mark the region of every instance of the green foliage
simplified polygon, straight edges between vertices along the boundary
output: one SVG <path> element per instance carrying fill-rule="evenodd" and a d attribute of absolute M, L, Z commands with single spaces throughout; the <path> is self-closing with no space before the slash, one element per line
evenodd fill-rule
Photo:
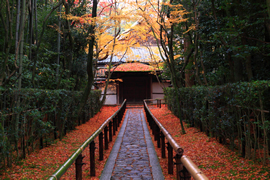
<path fill-rule="evenodd" d="M 268 136 L 270 135 L 270 116 L 269 112 L 270 106 L 270 81 L 254 81 L 250 82 L 228 84 L 221 86 L 213 86 L 207 87 L 201 86 L 189 88 L 179 88 L 179 95 L 180 99 L 175 99 L 176 95 L 175 96 L 176 91 L 172 88 L 167 88 L 165 91 L 165 98 L 169 109 L 176 115 L 178 115 L 176 101 L 180 101 L 181 105 L 182 117 L 186 122 L 192 126 L 196 126 L 209 135 L 215 136 L 224 142 L 225 139 L 229 139 L 233 149 L 234 147 L 234 139 L 244 142 L 249 142 L 250 144 L 246 147 L 256 152 L 256 148 L 257 144 L 261 144 L 259 148 L 265 147 L 264 149 L 268 148 L 266 143 L 268 140 L 268 146 L 270 141 Z M 265 142 L 257 140 L 260 139 L 265 141 Z M 265 111 L 259 111 L 261 110 L 267 110 Z"/>
<path fill-rule="evenodd" d="M 60 42 L 61 45 L 60 50 L 60 63 L 56 65 L 57 54 L 58 56 L 57 49 L 58 21 L 58 15 L 57 10 L 54 10 L 45 23 L 43 36 L 40 35 L 43 30 L 43 22 L 52 9 L 58 2 L 53 3 L 49 3 L 45 5 L 41 2 L 37 2 L 37 22 L 34 21 L 32 36 L 34 38 L 32 43 L 30 45 L 30 38 L 29 17 L 26 18 L 26 21 L 24 33 L 23 68 L 23 72 L 20 76 L 22 79 L 22 88 L 33 88 L 35 83 L 35 88 L 46 89 L 54 89 L 81 90 L 84 88 L 86 76 L 86 54 L 85 49 L 87 45 L 87 35 L 88 37 L 87 29 L 81 29 L 75 26 L 74 22 L 69 21 L 70 25 L 68 25 L 66 20 L 62 18 L 61 22 L 62 26 L 60 31 L 61 35 Z M 5 54 L 4 50 L 6 45 L 4 26 L 0 26 L 0 33 L 4 35 L 0 39 L 0 45 L 1 49 L 0 54 L 0 62 L 5 68 L 5 73 L 3 81 L 5 85 L 3 88 L 12 88 L 16 87 L 19 75 L 17 72 L 7 81 L 8 76 L 15 70 L 15 44 L 16 18 L 12 19 L 12 32 L 13 40 L 8 54 Z M 3 21 L 1 24 L 8 22 L 7 16 L 6 12 L 10 10 L 14 17 L 16 17 L 16 11 L 17 6 L 15 2 L 9 2 L 11 6 L 9 10 L 7 9 L 3 13 Z M 69 2 L 69 6 L 71 13 L 77 14 L 79 9 L 82 9 L 83 6 L 79 8 L 75 8 L 74 2 Z M 59 72 L 58 76 L 61 82 L 56 82 L 57 76 L 56 70 L 58 66 Z M 8 55 L 8 60 L 7 65 L 3 65 L 6 55 Z M 34 68 L 36 70 L 34 79 L 32 76 Z M 1 2 L 2 6 L 6 8 L 5 2 Z M 70 49 L 72 41 L 74 48 Z M 37 46 L 40 42 L 40 45 L 37 53 Z M 70 31 L 71 37 L 66 33 Z M 61 12 L 65 11 L 64 5 Z M 85 12 L 83 9 L 80 13 Z M 70 40 L 72 36 L 73 41 Z M 36 23 L 37 23 L 37 27 L 35 27 Z M 17 60 L 17 66 L 18 64 L 18 58 Z"/>
<path fill-rule="evenodd" d="M 197 25 L 197 29 L 189 31 L 188 35 L 191 39 L 189 48 L 195 48 L 195 39 L 198 38 L 198 52 L 195 58 L 195 50 L 189 60 L 190 62 L 197 61 L 197 67 L 189 62 L 185 69 L 189 69 L 194 70 L 194 76 L 198 66 L 198 76 L 195 80 L 195 84 L 199 84 L 198 77 L 202 82 L 204 79 L 204 74 L 209 86 L 220 85 L 230 83 L 257 80 L 270 80 L 270 71 L 269 50 L 270 33 L 267 27 L 269 24 L 269 18 L 265 1 L 247 0 L 243 1 L 233 0 L 214 0 L 194 1 L 184 0 L 180 2 L 190 14 L 185 17 L 190 19 L 187 23 L 180 23 L 175 25 L 174 34 L 175 38 L 174 45 L 175 55 L 180 55 L 184 56 L 189 53 L 187 49 L 184 53 L 183 43 L 178 43 L 187 38 L 184 35 L 185 30 L 193 25 Z M 180 71 L 184 61 L 179 58 L 179 63 L 174 66 Z M 195 21 L 195 12 L 197 12 L 197 20 L 198 24 Z"/>
<path fill-rule="evenodd" d="M 40 138 L 44 138 L 47 145 L 53 140 L 52 136 L 54 135 L 54 138 L 62 138 L 66 131 L 74 129 L 76 125 L 84 122 L 90 118 L 99 111 L 99 103 L 101 92 L 99 91 L 92 91 L 89 97 L 81 115 L 77 114 L 80 101 L 83 92 L 75 91 L 75 92 L 64 90 L 51 90 L 29 89 L 22 89 L 21 91 L 17 90 L 11 90 L 1 91 L 2 93 L 0 99 L 0 133 L 1 137 L 0 142 L 0 157 L 2 164 L 9 154 L 16 150 L 15 137 L 17 133 L 15 131 L 15 119 L 19 117 L 19 128 L 18 132 L 19 140 L 25 142 L 26 149 L 30 152 L 30 149 L 34 150 L 38 143 Z M 20 99 L 21 105 L 20 107 L 16 107 L 18 99 Z"/>

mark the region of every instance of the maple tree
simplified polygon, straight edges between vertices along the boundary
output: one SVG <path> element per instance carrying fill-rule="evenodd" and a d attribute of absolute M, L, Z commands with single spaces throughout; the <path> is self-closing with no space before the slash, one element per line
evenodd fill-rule
<path fill-rule="evenodd" d="M 164 62 L 169 60 L 167 67 L 170 71 L 170 74 L 176 79 L 175 86 L 181 86 L 185 83 L 189 86 L 196 84 L 203 85 L 238 81 L 240 79 L 245 81 L 245 74 L 247 75 L 246 80 L 257 79 L 263 79 L 262 73 L 267 77 L 267 73 L 263 69 L 269 66 L 267 59 L 267 49 L 269 30 L 269 21 L 265 20 L 265 27 L 260 18 L 262 15 L 268 19 L 269 0 L 265 2 L 259 1 L 266 6 L 261 6 L 253 0 L 248 0 L 241 4 L 239 0 L 230 0 L 230 4 L 226 1 L 208 0 L 207 1 L 195 0 L 189 1 L 185 0 L 181 1 L 182 5 L 175 1 L 126 1 L 122 0 L 117 2 L 111 1 L 100 1 L 98 5 L 98 17 L 103 17 L 98 19 L 106 22 L 105 17 L 111 19 L 110 23 L 97 27 L 101 29 L 99 46 L 97 46 L 101 59 L 109 55 L 112 49 L 112 43 L 108 43 L 114 35 L 111 30 L 116 26 L 111 22 L 122 19 L 120 24 L 121 28 L 121 33 L 135 22 L 139 22 L 143 19 L 151 26 L 154 31 L 161 49 L 163 49 Z M 31 67 L 30 83 L 33 87 L 37 87 L 41 86 L 38 82 L 40 78 L 43 82 L 50 78 L 44 70 L 39 69 L 40 59 L 45 56 L 53 56 L 53 52 L 51 42 L 46 44 L 45 39 L 50 36 L 48 32 L 48 27 L 53 27 L 62 34 L 61 38 L 62 44 L 61 50 L 63 57 L 60 56 L 60 64 L 58 63 L 63 68 L 63 72 L 56 72 L 57 76 L 61 76 L 58 80 L 57 87 L 61 87 L 61 82 L 64 78 L 74 78 L 77 84 L 76 88 L 80 89 L 79 84 L 82 77 L 74 75 L 72 65 L 77 63 L 78 53 L 76 49 L 83 44 L 83 34 L 88 34 L 87 26 L 91 21 L 92 12 L 90 12 L 93 7 L 92 1 L 86 0 L 81 1 L 77 0 L 71 1 L 55 1 L 55 4 L 47 0 L 39 2 L 43 10 L 49 6 L 53 9 L 48 8 L 46 12 L 49 16 L 37 17 L 37 8 L 34 0 L 31 0 L 31 5 L 28 10 L 29 18 L 24 20 L 29 22 L 29 33 L 25 33 L 24 36 L 29 35 L 25 46 L 29 46 L 29 52 L 27 57 L 33 64 Z M 3 25 L 1 30 L 6 36 L 1 42 L 3 45 L 4 60 L 1 68 L 8 66 L 10 68 L 1 70 L 1 84 L 11 86 L 18 67 L 17 63 L 7 54 L 14 54 L 18 56 L 18 49 L 14 43 L 15 49 L 11 42 L 15 29 L 12 29 L 16 19 L 13 15 L 19 6 L 12 4 L 11 1 L 1 1 L 2 7 L 7 7 L 6 12 L 12 12 L 11 14 L 1 11 L 2 17 L 1 21 Z M 149 38 L 149 25 L 147 29 L 140 25 L 140 28 L 133 27 L 134 31 L 133 35 L 145 40 Z M 48 23 L 58 7 L 63 7 L 62 25 L 57 26 L 55 22 Z M 262 52 L 262 58 L 265 66 L 261 67 L 257 61 L 258 51 Z M 114 16 L 112 13 L 116 6 L 124 13 Z M 262 33 L 259 37 L 256 37 L 257 33 L 256 24 L 266 33 Z M 118 46 L 120 48 L 115 47 L 115 51 L 125 51 L 126 48 Z M 50 51 L 46 55 L 44 47 L 49 47 Z M 16 34 L 17 38 L 16 43 L 20 39 L 18 35 L 20 35 L 19 30 Z M 248 9 L 248 15 L 242 9 Z M 71 19 L 65 19 L 64 16 L 70 16 Z M 51 87 L 48 82 L 45 87 Z M 69 83 L 73 86 L 73 79 Z M 213 53 L 214 58 L 209 54 Z M 25 31 L 28 26 L 24 26 Z M 221 63 L 225 67 L 220 67 Z M 51 76 L 55 76 L 54 71 Z M 10 61 L 7 66 L 8 58 Z M 238 74 L 237 69 L 241 70 Z M 36 30 L 41 27 L 40 31 Z M 247 61 L 243 61 L 246 57 Z M 222 77 L 224 73 L 226 77 Z M 29 43 L 31 38 L 32 43 Z M 248 6 L 252 4 L 255 6 Z M 71 51 L 75 53 L 68 53 Z"/>
<path fill-rule="evenodd" d="M 89 16 L 80 16 L 68 15 L 67 18 L 75 20 L 79 22 L 84 22 L 77 28 L 85 28 L 84 24 L 85 24 L 87 27 L 87 23 L 95 23 L 95 33 L 89 36 L 90 39 L 95 38 L 95 46 L 94 53 L 87 56 L 95 56 L 94 61 L 92 61 L 94 67 L 100 59 L 101 60 L 110 56 L 109 69 L 105 87 L 104 94 L 106 94 L 107 89 L 110 77 L 113 72 L 114 71 L 110 71 L 113 56 L 122 56 L 126 54 L 131 54 L 132 52 L 130 48 L 133 47 L 139 47 L 144 43 L 148 42 L 147 39 L 153 35 L 149 30 L 149 26 L 144 22 L 142 18 L 134 13 L 136 15 L 128 16 L 130 12 L 126 10 L 122 7 L 125 2 L 126 5 L 127 1 L 116 1 L 113 3 L 111 3 L 112 7 L 106 14 L 103 10 L 97 17 L 93 18 L 89 18 Z M 157 58 L 155 53 L 149 48 L 150 54 L 151 52 L 152 59 Z M 102 105 L 105 101 L 106 96 L 103 96 L 101 103 Z M 135 21 L 134 24 L 125 23 L 128 21 Z M 130 3 L 129 6 L 133 6 Z M 122 29 L 128 29 L 124 31 Z M 86 90 L 89 91 L 89 88 Z"/>
<path fill-rule="evenodd" d="M 160 2 L 160 1 L 155 2 L 149 1 L 145 3 L 136 1 L 136 4 L 139 10 L 140 10 L 138 14 L 146 21 L 154 36 L 160 49 L 159 49 L 161 56 L 163 60 L 166 64 L 170 71 L 171 79 L 173 86 L 177 89 L 183 86 L 181 80 L 177 74 L 181 72 L 181 79 L 182 75 L 185 65 L 180 72 L 176 69 L 177 65 L 176 58 L 180 56 L 178 55 L 175 56 L 175 48 L 174 46 L 176 38 L 174 34 L 174 29 L 176 24 L 185 23 L 188 19 L 184 16 L 189 13 L 184 9 L 182 4 L 176 3 L 172 1 L 169 2 L 165 1 Z M 184 34 L 195 28 L 192 26 L 183 33 Z M 180 119 L 181 124 L 183 133 L 185 132 L 182 120 Z M 179 115 L 181 118 L 180 104 L 178 104 Z M 185 61 L 187 64 L 189 57 Z M 179 98 L 177 94 L 177 100 Z"/>

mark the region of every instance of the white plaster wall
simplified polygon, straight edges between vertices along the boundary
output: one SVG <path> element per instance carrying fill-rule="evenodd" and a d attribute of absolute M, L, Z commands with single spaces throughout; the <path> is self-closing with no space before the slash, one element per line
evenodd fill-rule
<path fill-rule="evenodd" d="M 152 94 L 152 99 L 164 99 L 164 94 Z"/>
<path fill-rule="evenodd" d="M 108 95 L 106 96 L 105 105 L 113 105 L 117 104 L 117 98 L 116 94 L 114 95 Z M 102 100 L 103 96 L 103 94 L 101 97 Z"/>
<path fill-rule="evenodd" d="M 152 82 L 152 93 L 163 93 L 163 89 L 162 88 L 158 82 Z"/>
<path fill-rule="evenodd" d="M 110 85 L 109 83 L 107 90 L 107 94 L 105 102 L 105 105 L 113 105 L 117 104 L 117 98 L 116 87 L 116 83 L 111 83 Z M 99 84 L 99 89 L 102 90 L 101 100 L 103 97 L 105 88 L 105 84 L 101 84 L 100 86 Z"/>
<path fill-rule="evenodd" d="M 158 98 L 163 99 L 164 97 L 163 90 L 159 83 L 157 82 L 153 82 L 152 85 L 152 99 L 156 99 Z M 170 84 L 171 83 L 163 83 L 165 87 L 168 87 Z"/>

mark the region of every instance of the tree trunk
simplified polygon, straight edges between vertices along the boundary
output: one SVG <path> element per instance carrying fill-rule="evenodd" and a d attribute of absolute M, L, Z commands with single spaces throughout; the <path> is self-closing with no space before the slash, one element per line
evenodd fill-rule
<path fill-rule="evenodd" d="M 193 2 L 194 6 L 193 8 L 195 19 L 196 30 L 194 40 L 194 49 L 195 47 L 194 55 L 194 59 L 196 70 L 196 78 L 199 84 L 202 85 L 204 84 L 202 82 L 199 75 L 199 71 L 197 59 L 198 51 L 198 46 L 199 48 L 198 43 L 199 35 L 198 31 L 199 27 L 199 21 L 197 9 L 197 4 L 195 4 L 194 0 Z"/>
<path fill-rule="evenodd" d="M 37 0 L 34 0 L 34 4 L 35 10 L 34 9 L 35 15 L 35 42 L 33 43 L 37 43 L 38 39 L 38 29 L 37 25 L 38 27 L 37 22 Z"/>
<path fill-rule="evenodd" d="M 105 87 L 102 100 L 101 101 L 100 106 L 101 106 L 105 103 L 106 99 L 107 89 L 108 89 L 109 81 L 113 72 L 111 72 L 112 61 L 114 53 L 115 44 L 116 38 L 116 28 L 115 26 L 115 31 L 113 43 L 113 47 L 110 59 L 108 72 L 108 76 L 107 78 Z M 116 23 L 115 24 L 116 26 Z"/>
<path fill-rule="evenodd" d="M 67 67 L 69 71 L 67 78 L 70 78 L 72 73 L 73 61 L 73 57 L 74 41 L 71 33 L 70 26 L 70 21 L 66 19 L 66 23 L 67 31 L 67 35 L 69 39 L 69 43 L 68 50 L 66 53 L 67 57 L 68 67 Z M 63 0 L 65 8 L 65 12 L 66 14 L 70 14 L 70 4 L 64 1 Z"/>
<path fill-rule="evenodd" d="M 29 25 L 29 32 L 30 36 L 29 43 L 29 59 L 31 62 L 32 58 L 32 52 L 33 36 L 33 28 L 34 12 L 34 0 L 30 0 L 30 4 L 29 8 L 30 6 L 29 13 L 30 20 Z"/>
<path fill-rule="evenodd" d="M 234 79 L 237 83 L 238 82 L 243 80 L 243 69 L 242 60 L 239 58 L 235 58 L 234 61 Z"/>
<path fill-rule="evenodd" d="M 16 27 L 15 42 L 15 51 L 17 48 L 18 44 L 19 30 L 19 26 L 20 22 L 19 24 L 20 18 L 20 0 L 18 0 L 17 3 L 17 13 L 16 18 L 17 16 L 16 23 Z"/>
<path fill-rule="evenodd" d="M 20 23 L 20 30 L 21 38 L 20 43 L 19 58 L 19 74 L 23 73 L 22 72 L 22 65 L 24 53 L 23 54 L 24 38 L 24 27 L 25 11 L 25 0 L 22 0 L 22 7 Z M 22 77 L 23 76 L 20 76 L 18 82 L 18 89 L 21 89 Z"/>
<path fill-rule="evenodd" d="M 233 52 L 229 51 L 229 47 L 227 43 L 221 35 L 219 35 L 220 41 L 221 39 L 222 44 L 225 48 L 227 52 L 227 57 L 230 68 L 230 80 L 232 83 L 235 82 L 235 77 L 236 77 L 235 73 L 235 69 L 238 70 L 235 67 L 235 62 L 233 62 L 232 57 L 232 53 Z M 211 7 L 214 17 L 218 32 L 219 30 L 220 32 L 220 26 L 219 26 L 217 17 L 215 7 L 215 0 L 211 0 Z M 227 16 L 230 16 L 228 12 L 227 11 Z M 237 77 L 239 77 L 238 75 Z M 239 66 L 239 63 L 238 64 Z"/>
<path fill-rule="evenodd" d="M 22 78 L 21 74 L 22 72 L 23 56 L 24 38 L 24 20 L 26 15 L 25 14 L 26 11 L 25 8 L 26 3 L 25 0 L 22 0 L 21 18 L 20 19 L 20 29 L 21 39 L 19 45 L 19 76 L 20 74 L 18 81 L 18 90 L 21 90 L 22 84 Z M 18 148 L 19 134 L 19 128 L 20 112 L 17 111 L 15 126 L 15 145 L 17 152 L 17 158 L 19 158 L 18 152 Z M 20 99 L 21 98 L 17 96 L 17 109 L 20 109 L 21 104 Z"/>
<path fill-rule="evenodd" d="M 179 88 L 182 87 L 181 83 L 178 79 L 177 74 L 176 76 L 175 62 L 174 58 L 173 43 L 174 31 L 174 27 L 175 26 L 171 25 L 171 32 L 169 38 L 168 36 L 168 40 L 169 54 L 170 64 L 172 71 L 171 71 L 173 78 L 173 85 L 176 91 L 176 95 L 178 111 L 178 114 L 180 121 L 181 126 L 182 134 L 186 134 L 185 129 L 183 123 L 182 115 L 181 110 L 180 100 L 179 95 Z"/>
<path fill-rule="evenodd" d="M 248 55 L 246 58 L 245 62 L 247 74 L 248 76 L 248 81 L 251 81 L 253 77 L 252 67 L 251 60 L 251 55 Z"/>
<path fill-rule="evenodd" d="M 189 58 L 190 59 L 187 54 L 190 48 L 191 44 L 190 40 L 188 35 L 186 33 L 184 40 L 184 46 L 185 60 L 188 64 L 188 66 L 189 67 L 185 68 L 185 87 L 192 87 L 194 84 L 194 80 L 193 75 L 194 75 L 193 71 L 190 67 L 192 66 L 192 61 L 189 62 Z"/>
<path fill-rule="evenodd" d="M 267 9 L 268 15 L 269 18 L 270 16 L 270 0 L 266 0 Z"/>
<path fill-rule="evenodd" d="M 203 73 L 202 73 L 204 78 L 204 82 L 207 87 L 208 83 L 206 76 L 205 75 L 206 72 L 205 69 L 203 62 L 203 59 L 202 50 L 200 52 L 200 59 L 201 65 L 203 69 Z"/>
<path fill-rule="evenodd" d="M 7 1 L 6 4 L 6 9 L 7 15 L 6 13 L 6 18 L 5 20 L 4 17 L 1 12 L 0 14 L 0 18 L 5 31 L 4 42 L 3 50 L 4 54 L 2 63 L 0 65 L 0 86 L 4 85 L 4 81 L 7 75 L 6 72 L 6 67 L 8 62 L 11 45 L 13 39 L 12 28 L 12 21 L 10 11 L 11 7 L 10 9 L 9 1 Z M 8 77 L 9 79 L 15 72 L 15 71 Z M 16 61 L 15 63 L 15 67 L 17 68 Z M 6 20 L 6 23 L 5 21 Z"/>
<path fill-rule="evenodd" d="M 57 50 L 58 56 L 57 54 L 57 59 L 56 63 L 58 66 L 56 69 L 56 83 L 58 82 L 59 74 L 59 66 L 60 58 L 60 54 L 61 48 L 60 50 L 61 43 L 60 45 L 61 41 L 61 33 L 60 35 L 61 27 L 61 6 L 59 6 L 59 11 L 58 22 L 58 26 L 59 30 L 58 28 L 57 41 Z"/>
<path fill-rule="evenodd" d="M 54 10 L 58 8 L 61 4 L 62 6 L 63 1 L 59 1 L 59 2 L 56 6 L 52 8 L 50 12 L 48 14 L 43 21 L 42 29 L 41 33 L 39 37 L 39 41 L 37 40 L 36 39 L 37 45 L 37 47 L 35 53 L 35 58 L 33 60 L 32 75 L 32 82 L 34 89 L 35 87 L 35 82 L 36 68 L 36 64 L 37 62 L 39 49 L 42 41 L 44 32 L 46 27 L 46 24 L 47 20 Z M 37 20 L 37 18 L 35 19 Z M 35 22 L 37 23 L 37 21 Z M 37 29 L 37 26 L 36 27 Z"/>
<path fill-rule="evenodd" d="M 92 22 L 90 26 L 89 33 L 90 31 L 90 37 L 91 37 L 89 41 L 89 47 L 87 63 L 87 69 L 88 79 L 86 87 L 83 94 L 79 108 L 78 115 L 80 116 L 81 113 L 83 108 L 87 101 L 89 95 L 91 91 L 92 86 L 94 78 L 93 67 L 93 59 L 94 53 L 93 53 L 95 38 L 95 22 Z M 98 4 L 97 0 L 93 0 L 93 6 L 92 13 L 92 17 L 96 17 L 97 15 L 97 4 Z"/>

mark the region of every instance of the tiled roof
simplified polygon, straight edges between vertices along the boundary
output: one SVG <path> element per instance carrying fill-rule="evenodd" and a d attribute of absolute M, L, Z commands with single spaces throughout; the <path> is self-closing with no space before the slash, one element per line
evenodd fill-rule
<path fill-rule="evenodd" d="M 122 64 L 118 66 L 114 69 L 110 70 L 112 71 L 117 72 L 149 72 L 154 71 L 154 67 L 144 64 L 140 63 L 126 63 Z"/>
<path fill-rule="evenodd" d="M 151 48 L 151 51 L 146 47 L 130 47 L 129 52 L 128 50 L 125 54 L 123 53 L 117 54 L 113 56 L 112 61 L 113 63 L 124 62 L 160 62 L 162 59 L 159 53 L 158 48 L 159 47 L 148 47 Z M 111 56 L 110 56 L 105 59 L 106 60 L 99 61 L 99 63 L 109 63 L 110 61 Z M 151 57 L 150 51 L 154 56 L 154 59 L 152 55 Z"/>

